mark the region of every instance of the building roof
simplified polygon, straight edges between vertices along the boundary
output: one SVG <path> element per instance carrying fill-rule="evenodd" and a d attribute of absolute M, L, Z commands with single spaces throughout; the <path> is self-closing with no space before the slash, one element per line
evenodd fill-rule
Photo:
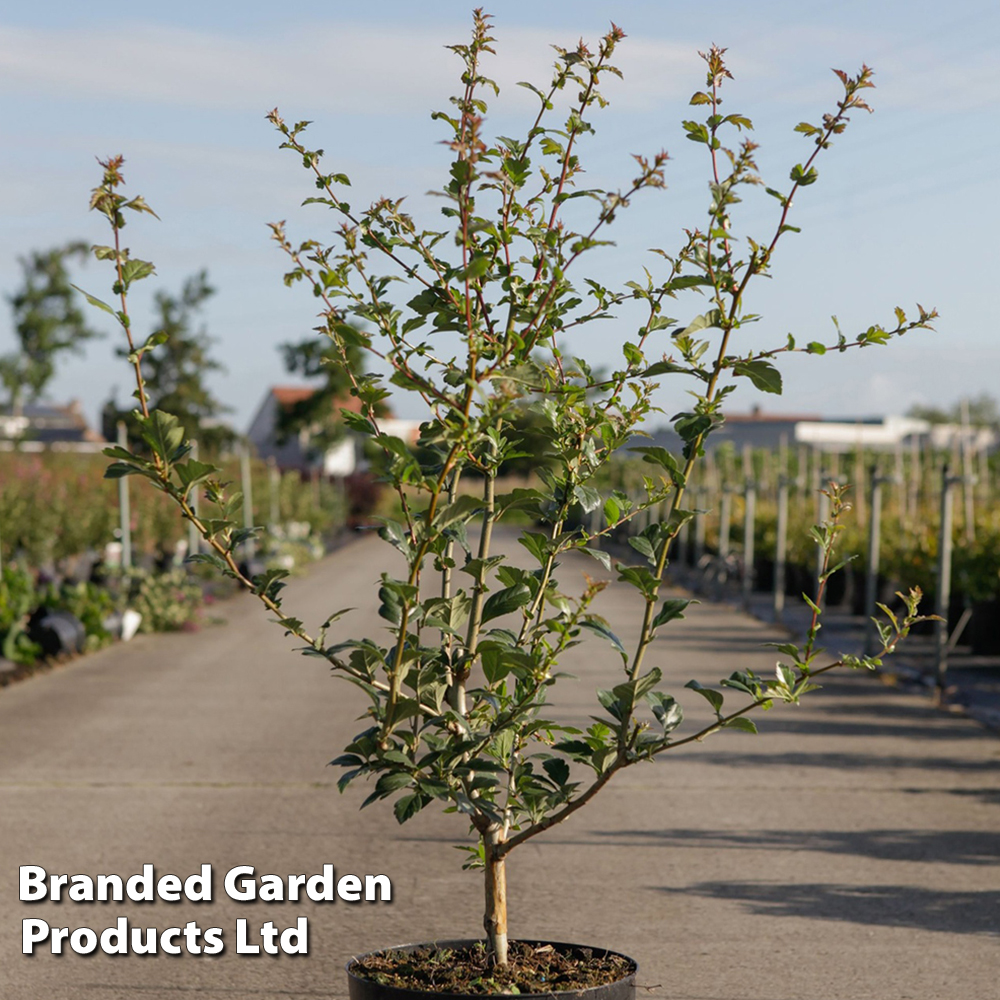
<path fill-rule="evenodd" d="M 26 403 L 17 415 L 12 413 L 10 406 L 0 407 L 0 437 L 23 438 L 47 443 L 58 442 L 103 442 L 104 438 L 89 427 L 78 400 L 72 400 L 67 404 L 56 404 L 41 401 Z"/>

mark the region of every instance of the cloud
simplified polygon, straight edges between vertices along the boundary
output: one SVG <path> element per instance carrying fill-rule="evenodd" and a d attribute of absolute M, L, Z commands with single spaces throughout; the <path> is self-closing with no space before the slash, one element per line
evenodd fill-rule
<path fill-rule="evenodd" d="M 443 106 L 458 80 L 459 60 L 442 45 L 442 28 L 399 29 L 378 25 L 330 23 L 324 26 L 287 30 L 277 38 L 236 37 L 212 32 L 147 24 L 96 30 L 81 28 L 47 29 L 7 26 L 0 36 L 0 81 L 19 92 L 221 109 L 266 109 L 276 103 L 357 114 L 401 114 Z M 686 94 L 700 78 L 697 55 L 689 45 L 629 39 L 615 60 L 628 72 L 625 84 L 608 78 L 608 89 L 619 103 L 639 109 L 662 97 Z M 537 98 L 515 85 L 524 78 L 541 83 L 549 78 L 554 54 L 550 46 L 554 31 L 516 27 L 497 30 L 497 55 L 484 66 L 517 105 L 535 105 Z M 577 36 L 564 40 L 572 46 Z"/>

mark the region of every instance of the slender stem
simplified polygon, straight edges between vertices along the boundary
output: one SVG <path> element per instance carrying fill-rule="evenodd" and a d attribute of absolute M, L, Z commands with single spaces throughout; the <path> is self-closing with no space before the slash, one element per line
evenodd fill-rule
<path fill-rule="evenodd" d="M 482 614 L 485 601 L 486 583 L 486 567 L 481 565 L 475 585 L 466 642 L 466 652 L 469 666 L 476 655 L 482 621 Z M 489 557 L 493 526 L 495 519 L 495 480 L 493 470 L 487 470 L 484 477 L 484 509 L 478 553 L 478 559 L 484 561 Z"/>

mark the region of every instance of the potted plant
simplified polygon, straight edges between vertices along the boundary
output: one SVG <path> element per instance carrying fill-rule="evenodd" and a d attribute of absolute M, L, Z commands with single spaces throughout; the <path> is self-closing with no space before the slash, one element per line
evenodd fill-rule
<path fill-rule="evenodd" d="M 780 394 L 783 380 L 775 363 L 784 353 L 869 348 L 929 324 L 936 314 L 919 308 L 915 319 L 896 309 L 893 323 L 823 343 L 756 345 L 748 339 L 747 294 L 756 279 L 770 275 L 777 245 L 788 237 L 792 202 L 817 180 L 816 161 L 864 104 L 872 70 L 837 74 L 843 95 L 818 124 L 798 124 L 811 149 L 782 190 L 766 187 L 777 215 L 768 239 L 737 238 L 732 219 L 741 194 L 760 185 L 746 116 L 722 111 L 721 91 L 730 76 L 719 47 L 704 54 L 708 78 L 690 102 L 704 117 L 683 123 L 688 138 L 704 146 L 711 198 L 703 227 L 686 230 L 676 252 L 659 251 L 660 271 L 617 291 L 592 276 L 574 279 L 630 204 L 663 188 L 667 153 L 635 157 L 635 178 L 618 192 L 582 187 L 581 144 L 604 101 L 599 88 L 624 33 L 614 25 L 596 48 L 559 49 L 551 84 L 535 88 L 539 108 L 520 137 L 486 137 L 486 95 L 498 93 L 482 66 L 491 49 L 490 19 L 476 10 L 470 42 L 450 47 L 462 62 L 462 88 L 448 112 L 437 113 L 454 156 L 441 194 L 444 229 L 426 229 L 388 197 L 358 211 L 345 201 L 346 175 L 325 170 L 322 151 L 305 145 L 306 122 L 288 125 L 275 110 L 267 117 L 315 182 L 313 201 L 341 223 L 333 243 L 293 242 L 280 222 L 270 228 L 290 264 L 284 282 L 306 284 L 320 306 L 320 327 L 351 382 L 354 405 L 342 413 L 351 430 L 373 442 L 399 514 L 382 520 L 379 534 L 404 558 L 405 571 L 378 579 L 378 598 L 390 639 L 346 638 L 346 610 L 334 609 L 317 633 L 281 604 L 282 570 L 247 578 L 240 570 L 239 548 L 257 531 L 241 526 L 241 495 L 229 492 L 213 466 L 194 460 L 177 419 L 149 406 L 143 387 L 143 357 L 164 340 L 159 332 L 140 343 L 131 332 L 127 294 L 154 266 L 132 256 L 120 240 L 127 212 L 152 212 L 143 199 L 123 194 L 122 157 L 109 158 L 90 204 L 110 222 L 113 241 L 94 250 L 115 269 L 115 305 L 91 300 L 118 318 L 128 342 L 139 405 L 133 416 L 146 450 L 107 449 L 110 477 L 138 474 L 170 497 L 204 536 L 207 551 L 197 556 L 250 590 L 306 654 L 323 659 L 368 697 L 367 725 L 333 762 L 345 769 L 339 785 L 371 778 L 371 800 L 390 799 L 400 824 L 433 803 L 463 815 L 471 831 L 465 867 L 483 871 L 485 940 L 470 949 L 477 989 L 551 993 L 553 979 L 516 982 L 507 927 L 505 869 L 510 854 L 588 805 L 619 772 L 724 729 L 756 731 L 749 714 L 776 701 L 796 702 L 827 669 L 875 665 L 876 659 L 819 660 L 817 606 L 805 644 L 781 643 L 774 677 L 736 671 L 714 688 L 693 680 L 687 686 L 709 702 L 715 717 L 698 731 L 679 737 L 682 707 L 662 686 L 650 644 L 691 602 L 660 597 L 671 545 L 692 512 L 685 504 L 685 487 L 729 396 L 741 385 Z M 648 464 L 641 501 L 595 487 L 596 477 L 653 410 L 652 389 L 666 376 L 691 389 L 692 406 L 671 419 L 684 447 L 678 456 L 652 445 L 633 448 Z M 594 717 L 570 728 L 544 719 L 548 689 L 560 681 L 560 655 L 590 634 L 607 662 L 608 687 L 598 692 Z M 628 650 L 591 605 L 608 580 L 588 580 L 576 593 L 559 582 L 559 557 L 569 551 L 585 552 L 634 594 L 643 614 L 639 640 Z M 612 372 L 600 372 L 571 349 L 575 329 L 605 322 L 626 307 L 641 311 L 638 333 L 621 337 L 621 361 Z M 503 491 L 496 485 L 499 466 L 518 455 L 526 410 L 549 442 L 534 485 Z M 382 430 L 378 414 L 391 386 L 419 397 L 427 409 L 417 449 Z M 830 577 L 845 491 L 831 485 L 832 521 L 813 530 L 826 555 L 819 587 Z M 516 533 L 530 566 L 518 566 L 496 547 L 497 528 L 516 511 L 531 522 Z M 629 541 L 639 558 L 615 560 L 599 545 L 637 516 L 650 523 Z M 907 616 L 881 627 L 883 654 L 890 652 L 914 619 L 916 596 L 909 597 Z M 368 964 L 370 981 L 393 982 L 391 955 Z M 582 960 L 579 948 L 542 944 L 527 950 Z M 610 974 L 630 989 L 634 967 L 627 961 Z M 704 297 L 697 315 L 684 303 L 692 292 Z M 569 109 L 553 124 L 558 103 Z"/>

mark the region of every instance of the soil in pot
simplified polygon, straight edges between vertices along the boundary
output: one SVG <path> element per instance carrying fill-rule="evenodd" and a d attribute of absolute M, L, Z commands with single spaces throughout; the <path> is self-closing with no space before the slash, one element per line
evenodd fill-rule
<path fill-rule="evenodd" d="M 358 958 L 347 967 L 352 976 L 397 989 L 445 994 L 486 995 L 502 993 L 539 994 L 582 991 L 615 983 L 634 975 L 637 967 L 632 960 L 616 953 L 579 946 L 513 941 L 509 943 L 509 963 L 506 969 L 490 968 L 483 942 L 450 942 L 375 953 Z"/>

